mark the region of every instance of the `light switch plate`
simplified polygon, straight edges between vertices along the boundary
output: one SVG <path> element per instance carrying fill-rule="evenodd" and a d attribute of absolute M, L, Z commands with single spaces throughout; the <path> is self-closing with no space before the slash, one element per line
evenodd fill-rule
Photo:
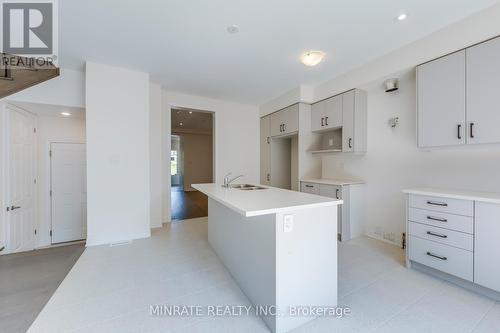
<path fill-rule="evenodd" d="M 294 220 L 293 219 L 293 215 L 285 215 L 284 218 L 284 231 L 285 233 L 289 233 L 293 231 L 293 224 Z"/>

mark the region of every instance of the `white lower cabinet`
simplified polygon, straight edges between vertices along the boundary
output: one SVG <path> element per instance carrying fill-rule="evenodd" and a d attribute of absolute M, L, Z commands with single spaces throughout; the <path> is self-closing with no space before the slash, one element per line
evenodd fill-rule
<path fill-rule="evenodd" d="M 343 203 L 340 209 L 338 209 L 338 233 L 340 241 L 345 241 L 362 236 L 364 231 L 361 220 L 362 184 L 344 184 L 340 185 L 317 183 L 310 181 L 301 181 L 301 192 L 309 193 L 337 199 L 342 199 Z"/>
<path fill-rule="evenodd" d="M 468 199 L 457 198 L 456 192 L 431 195 L 423 195 L 407 190 L 408 195 L 407 202 L 407 264 L 418 263 L 470 282 L 472 287 L 482 286 L 494 292 L 493 297 L 500 297 L 500 223 L 500 197 L 494 196 L 476 197 L 472 196 Z M 444 196 L 449 193 L 453 198 Z"/>
<path fill-rule="evenodd" d="M 487 203 L 483 202 L 476 202 L 475 211 L 475 238 L 474 261 L 475 265 L 474 276 L 475 283 L 494 290 L 500 291 L 500 204 Z"/>

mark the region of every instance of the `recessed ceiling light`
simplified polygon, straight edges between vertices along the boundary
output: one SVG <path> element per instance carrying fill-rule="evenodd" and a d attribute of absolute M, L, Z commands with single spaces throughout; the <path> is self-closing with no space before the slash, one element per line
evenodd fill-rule
<path fill-rule="evenodd" d="M 182 121 L 181 123 L 179 123 L 180 126 L 184 126 L 183 125 Z"/>
<path fill-rule="evenodd" d="M 67 112 L 61 112 L 62 117 L 63 116 L 67 116 L 65 117 L 70 116 L 71 116 L 71 113 Z"/>
<path fill-rule="evenodd" d="M 194 111 L 189 111 L 189 114 L 192 114 L 193 112 Z"/>
<path fill-rule="evenodd" d="M 407 19 L 408 15 L 405 13 L 401 13 L 401 14 L 397 16 L 397 20 L 399 21 L 403 21 L 403 20 Z"/>
<path fill-rule="evenodd" d="M 240 29 L 239 26 L 235 25 L 231 25 L 227 27 L 227 32 L 231 34 L 235 34 L 239 32 Z"/>
<path fill-rule="evenodd" d="M 305 66 L 309 66 L 309 67 L 318 65 L 323 59 L 325 57 L 325 53 L 321 51 L 307 51 L 301 55 L 301 61 Z"/>

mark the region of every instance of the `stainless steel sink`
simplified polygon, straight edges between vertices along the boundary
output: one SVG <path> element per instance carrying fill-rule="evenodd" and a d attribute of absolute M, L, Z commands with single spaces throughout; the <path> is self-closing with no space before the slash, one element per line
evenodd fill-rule
<path fill-rule="evenodd" d="M 244 184 L 233 184 L 229 186 L 231 188 L 243 190 L 260 190 L 267 189 L 266 187 L 256 186 L 258 185 Z"/>

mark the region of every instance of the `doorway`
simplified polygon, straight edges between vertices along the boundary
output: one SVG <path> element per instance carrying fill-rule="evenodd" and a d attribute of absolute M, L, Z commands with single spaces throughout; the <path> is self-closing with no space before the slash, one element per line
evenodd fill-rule
<path fill-rule="evenodd" d="M 36 133 L 36 120 L 35 115 L 11 105 L 5 105 L 5 163 L 4 168 L 5 182 L 5 196 L 6 212 L 5 216 L 6 242 L 7 252 L 17 252 L 33 250 L 35 246 L 35 226 L 36 186 L 35 174 L 36 164 L 35 155 Z"/>
<path fill-rule="evenodd" d="M 85 239 L 86 225 L 85 133 L 85 109 L 81 108 L 24 102 L 9 101 L 0 104 L 0 156 L 0 179 L 1 185 L 0 205 L 3 209 L 0 213 L 0 255 L 37 249 L 63 243 Z"/>
<path fill-rule="evenodd" d="M 172 108 L 171 113 L 171 140 L 170 163 L 171 191 L 171 221 L 208 216 L 208 198 L 190 186 L 196 183 L 213 183 L 213 175 L 213 113 L 204 111 L 181 108 Z"/>
<path fill-rule="evenodd" d="M 87 205 L 86 184 L 86 145 L 82 143 L 50 143 L 50 167 L 51 177 L 50 193 L 51 203 L 51 243 L 55 244 L 86 239 L 86 210 Z"/>

